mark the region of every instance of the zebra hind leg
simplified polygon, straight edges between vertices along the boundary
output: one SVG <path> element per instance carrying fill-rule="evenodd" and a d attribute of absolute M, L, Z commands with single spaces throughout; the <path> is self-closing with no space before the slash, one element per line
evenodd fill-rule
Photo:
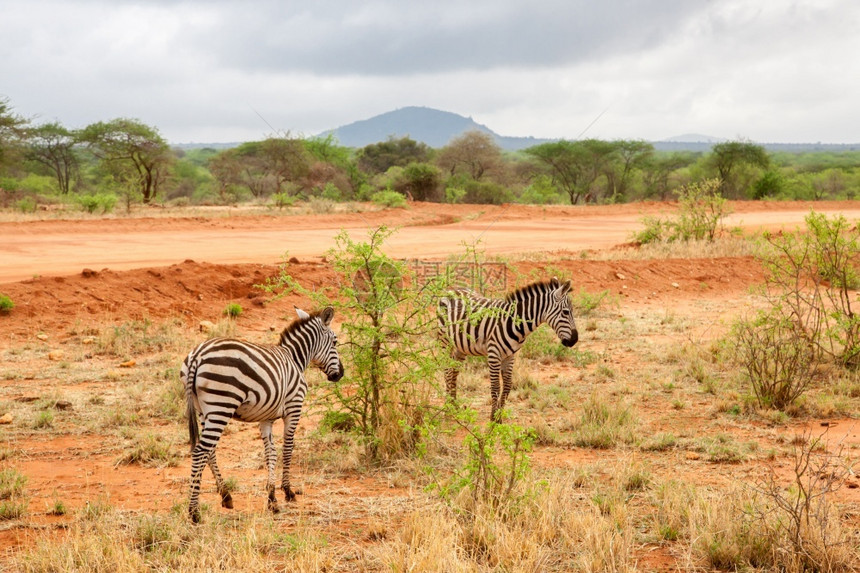
<path fill-rule="evenodd" d="M 273 423 L 270 421 L 260 423 L 260 429 L 261 437 L 263 441 L 268 475 L 267 478 L 267 508 L 274 513 L 278 513 L 280 510 L 275 494 L 275 467 L 277 459 L 277 454 L 273 439 L 272 428 Z"/>
<path fill-rule="evenodd" d="M 201 519 L 199 504 L 199 498 L 203 469 L 209 463 L 226 424 L 226 420 L 216 419 L 214 417 L 204 421 L 204 425 L 200 439 L 195 445 L 192 451 L 189 509 L 189 515 L 193 523 L 199 523 Z"/>
<path fill-rule="evenodd" d="M 216 482 L 216 487 L 222 499 L 221 506 L 227 509 L 233 509 L 233 502 L 231 494 L 224 481 L 217 466 L 215 449 L 210 453 L 209 466 L 212 472 Z"/>

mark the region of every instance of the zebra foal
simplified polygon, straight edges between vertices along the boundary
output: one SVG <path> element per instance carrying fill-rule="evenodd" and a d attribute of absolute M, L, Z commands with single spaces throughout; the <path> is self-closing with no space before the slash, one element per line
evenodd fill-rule
<path fill-rule="evenodd" d="M 460 363 L 467 356 L 483 356 L 487 358 L 490 376 L 491 420 L 500 421 L 500 413 L 510 392 L 514 357 L 528 335 L 546 322 L 555 332 L 564 346 L 571 347 L 577 343 L 578 335 L 568 294 L 571 287 L 570 279 L 561 284 L 555 277 L 548 281 L 535 282 L 511 292 L 502 299 L 485 298 L 467 289 L 454 290 L 450 296 L 441 298 L 438 306 L 439 336 L 449 345 L 451 356 L 459 363 L 445 372 L 446 389 L 450 399 L 456 399 L 456 387 Z"/>
<path fill-rule="evenodd" d="M 264 446 L 268 475 L 267 483 L 268 507 L 273 512 L 279 511 L 275 493 L 275 468 L 277 457 L 272 431 L 274 420 L 284 419 L 282 486 L 287 501 L 294 501 L 296 492 L 290 488 L 289 472 L 294 440 L 294 434 L 308 387 L 303 372 L 311 363 L 321 369 L 332 382 L 342 378 L 344 371 L 336 346 L 337 338 L 330 326 L 334 311 L 330 306 L 320 311 L 309 314 L 297 308 L 298 318 L 282 331 L 278 345 L 260 345 L 231 338 L 213 338 L 202 343 L 190 352 L 183 362 L 180 377 L 184 384 L 192 455 L 189 515 L 196 524 L 200 521 L 199 501 L 200 483 L 204 466 L 208 464 L 214 476 L 223 507 L 232 508 L 234 503 L 217 466 L 215 450 L 224 429 L 231 418 L 258 423 Z"/>

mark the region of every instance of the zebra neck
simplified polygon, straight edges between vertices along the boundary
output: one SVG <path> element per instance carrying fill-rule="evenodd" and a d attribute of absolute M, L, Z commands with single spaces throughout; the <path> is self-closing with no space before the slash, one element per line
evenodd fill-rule
<path fill-rule="evenodd" d="M 312 352 L 312 348 L 305 348 L 301 341 L 309 339 L 304 334 L 301 329 L 291 332 L 292 339 L 285 336 L 287 333 L 283 333 L 280 340 L 280 345 L 285 348 L 296 365 L 302 370 L 306 369 L 309 365 Z"/>
<path fill-rule="evenodd" d="M 516 300 L 516 313 L 515 324 L 522 333 L 525 336 L 537 329 L 544 321 L 542 308 L 535 304 L 536 301 L 531 297 L 521 297 Z"/>

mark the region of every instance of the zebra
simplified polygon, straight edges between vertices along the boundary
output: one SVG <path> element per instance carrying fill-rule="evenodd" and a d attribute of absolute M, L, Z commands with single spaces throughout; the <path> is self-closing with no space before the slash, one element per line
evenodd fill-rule
<path fill-rule="evenodd" d="M 455 366 L 446 370 L 445 377 L 447 394 L 452 401 L 456 399 L 456 387 L 460 364 L 466 356 L 485 356 L 490 367 L 491 420 L 500 422 L 500 414 L 511 388 L 512 374 L 515 354 L 522 346 L 527 336 L 545 322 L 551 326 L 564 346 L 571 347 L 577 343 L 578 335 L 568 294 L 571 287 L 570 279 L 563 283 L 554 277 L 550 280 L 532 283 L 507 294 L 503 299 L 485 298 L 468 289 L 459 289 L 440 299 L 438 309 L 439 337 L 448 344 Z"/>
<path fill-rule="evenodd" d="M 261 345 L 230 338 L 213 338 L 200 344 L 190 352 L 183 362 L 180 373 L 185 390 L 190 441 L 192 451 L 189 514 L 194 524 L 200 521 L 199 501 L 200 483 L 204 466 L 208 464 L 214 476 L 223 507 L 233 509 L 233 500 L 217 467 L 215 449 L 224 429 L 231 418 L 246 422 L 258 422 L 263 443 L 268 473 L 267 485 L 268 509 L 277 514 L 279 509 L 275 494 L 275 468 L 277 457 L 272 431 L 274 421 L 280 418 L 284 423 L 282 488 L 288 501 L 294 501 L 298 492 L 290 488 L 289 472 L 294 441 L 294 434 L 308 387 L 303 372 L 309 364 L 317 365 L 333 383 L 343 378 L 344 370 L 337 349 L 337 337 L 330 327 L 335 310 L 328 307 L 310 314 L 296 307 L 298 317 L 281 332 L 278 345 Z M 201 431 L 198 425 L 198 415 L 203 427 Z"/>

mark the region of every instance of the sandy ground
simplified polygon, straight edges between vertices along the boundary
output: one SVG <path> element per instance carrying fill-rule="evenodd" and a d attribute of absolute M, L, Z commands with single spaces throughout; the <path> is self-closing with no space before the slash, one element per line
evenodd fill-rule
<path fill-rule="evenodd" d="M 632 233 L 641 228 L 643 214 L 657 215 L 675 210 L 672 204 L 641 204 L 616 206 L 553 207 L 441 205 L 415 203 L 407 209 L 381 210 L 320 216 L 248 216 L 239 211 L 222 213 L 214 218 L 176 218 L 152 217 L 0 223 L 0 284 L 38 276 L 62 276 L 78 273 L 86 268 L 94 270 L 110 269 L 115 271 L 174 264 L 188 259 L 222 264 L 279 262 L 285 254 L 302 259 L 318 259 L 334 246 L 334 236 L 343 229 L 356 239 L 364 239 L 367 230 L 383 224 L 399 230 L 386 246 L 390 256 L 402 258 L 440 259 L 463 250 L 463 244 L 476 245 L 491 255 L 537 252 L 546 253 L 609 248 L 629 241 Z M 750 230 L 798 225 L 813 207 L 827 212 L 840 211 L 852 219 L 860 217 L 860 203 L 733 203 L 733 213 L 725 221 L 726 226 Z"/>

